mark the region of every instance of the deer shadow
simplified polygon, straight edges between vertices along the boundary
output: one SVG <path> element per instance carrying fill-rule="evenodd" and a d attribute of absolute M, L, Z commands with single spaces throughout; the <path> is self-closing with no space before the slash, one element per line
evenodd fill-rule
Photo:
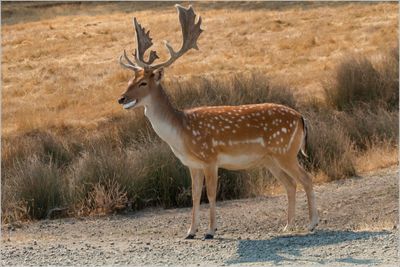
<path fill-rule="evenodd" d="M 313 247 L 317 248 L 323 246 L 335 245 L 346 242 L 369 239 L 376 236 L 388 235 L 391 233 L 386 231 L 372 232 L 364 231 L 360 232 L 348 231 L 321 230 L 314 233 L 299 235 L 288 235 L 272 237 L 271 239 L 261 240 L 240 240 L 238 246 L 236 258 L 226 261 L 226 264 L 232 264 L 258 262 L 264 262 L 275 265 L 280 264 L 290 264 L 290 262 L 294 264 L 299 260 L 303 263 L 314 264 L 322 264 L 337 263 L 361 265 L 372 265 L 381 263 L 375 258 L 362 259 L 350 257 L 345 257 L 335 258 L 329 255 L 330 259 L 325 259 L 327 255 L 315 255 L 312 257 L 302 258 L 302 250 Z M 345 250 L 345 248 L 337 248 Z"/>

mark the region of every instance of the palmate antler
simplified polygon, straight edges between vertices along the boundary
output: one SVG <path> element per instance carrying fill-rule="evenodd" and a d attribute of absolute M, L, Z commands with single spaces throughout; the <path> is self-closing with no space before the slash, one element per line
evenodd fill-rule
<path fill-rule="evenodd" d="M 202 20 L 200 16 L 197 23 L 195 23 L 196 15 L 191 5 L 187 9 L 179 5 L 175 5 L 178 11 L 179 19 L 181 25 L 183 42 L 180 50 L 176 52 L 166 40 L 165 45 L 169 52 L 170 58 L 166 61 L 155 65 L 151 65 L 155 60 L 159 58 L 156 51 L 151 50 L 147 62 L 144 58 L 144 52 L 153 45 L 152 39 L 149 35 L 150 31 L 146 31 L 137 21 L 134 17 L 134 24 L 136 33 L 137 47 L 134 54 L 135 58 L 135 64 L 128 57 L 125 50 L 123 55 L 120 58 L 120 64 L 124 67 L 134 70 L 135 72 L 144 69 L 151 70 L 169 66 L 185 53 L 192 48 L 198 50 L 197 44 L 197 40 L 203 30 L 200 28 Z M 127 62 L 126 64 L 122 60 L 123 56 Z"/>

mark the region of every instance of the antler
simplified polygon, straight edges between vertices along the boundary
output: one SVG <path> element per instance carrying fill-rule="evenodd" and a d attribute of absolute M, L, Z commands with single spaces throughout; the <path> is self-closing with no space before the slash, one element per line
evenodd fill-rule
<path fill-rule="evenodd" d="M 134 63 L 127 57 L 125 49 L 124 52 L 123 56 L 121 55 L 119 59 L 119 63 L 124 67 L 132 70 L 136 72 L 140 71 L 142 68 Z M 129 63 L 127 64 L 122 61 L 122 57 L 126 58 L 124 59 Z"/>
<path fill-rule="evenodd" d="M 200 15 L 197 24 L 195 22 L 196 15 L 191 5 L 188 9 L 186 9 L 178 4 L 174 6 L 177 8 L 179 14 L 179 18 L 182 30 L 183 41 L 181 49 L 177 52 L 175 52 L 171 45 L 165 40 L 165 45 L 168 50 L 170 54 L 170 57 L 167 61 L 150 67 L 153 69 L 156 69 L 162 67 L 167 67 L 189 50 L 192 48 L 198 50 L 197 41 L 200 35 L 204 31 L 200 28 L 202 20 Z"/>
<path fill-rule="evenodd" d="M 150 35 L 150 31 L 146 31 L 137 21 L 134 17 L 134 24 L 136 33 L 137 45 L 134 55 L 135 59 L 135 64 L 127 57 L 125 49 L 123 56 L 121 54 L 120 60 L 120 64 L 124 67 L 134 70 L 135 72 L 144 69 L 157 69 L 161 67 L 166 67 L 170 65 L 185 53 L 192 48 L 198 50 L 197 44 L 197 40 L 203 30 L 200 28 L 202 20 L 200 16 L 197 23 L 195 23 L 196 15 L 191 5 L 187 9 L 177 4 L 174 6 L 178 9 L 180 23 L 181 25 L 183 41 L 181 49 L 177 52 L 175 52 L 171 45 L 165 40 L 165 45 L 169 52 L 170 58 L 165 62 L 155 65 L 151 65 L 155 60 L 159 58 L 156 51 L 151 50 L 148 60 L 144 60 L 144 52 L 153 45 Z M 124 57 L 128 63 L 122 62 L 122 57 Z"/>
<path fill-rule="evenodd" d="M 144 55 L 145 51 L 153 45 L 152 40 L 150 36 L 150 31 L 145 32 L 145 28 L 141 27 L 141 25 L 137 22 L 136 18 L 134 18 L 134 22 L 136 34 L 137 44 L 137 48 L 135 51 L 135 59 L 138 65 L 143 68 L 148 66 L 152 64 L 155 60 L 159 58 L 156 52 L 156 51 L 151 50 L 150 53 L 148 61 L 143 60 Z"/>

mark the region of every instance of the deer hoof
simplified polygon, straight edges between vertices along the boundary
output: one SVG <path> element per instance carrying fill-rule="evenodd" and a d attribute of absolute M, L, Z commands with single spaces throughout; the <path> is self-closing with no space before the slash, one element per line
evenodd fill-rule
<path fill-rule="evenodd" d="M 186 236 L 185 239 L 194 239 L 195 235 L 194 234 L 190 234 Z"/>
<path fill-rule="evenodd" d="M 210 234 L 206 234 L 204 237 L 204 241 L 205 240 L 213 239 L 214 237 L 214 236 Z"/>
<path fill-rule="evenodd" d="M 314 224 L 313 224 L 308 227 L 308 230 L 311 232 L 313 232 L 318 225 L 318 223 Z"/>

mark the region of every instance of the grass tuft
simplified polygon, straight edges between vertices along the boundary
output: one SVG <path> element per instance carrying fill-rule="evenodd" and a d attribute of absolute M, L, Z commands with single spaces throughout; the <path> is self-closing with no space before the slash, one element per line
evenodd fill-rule
<path fill-rule="evenodd" d="M 354 55 L 347 57 L 337 66 L 335 75 L 333 79 L 325 85 L 325 95 L 328 103 L 338 110 L 349 110 L 363 104 L 368 104 L 369 108 L 382 107 L 391 110 L 398 110 L 399 92 L 398 82 L 399 64 L 398 49 L 392 49 L 390 52 L 382 56 L 374 66 L 373 62 L 364 56 Z"/>
<path fill-rule="evenodd" d="M 61 174 L 60 169 L 51 160 L 46 163 L 42 162 L 36 155 L 23 162 L 16 162 L 13 168 L 13 173 L 11 181 L 11 187 L 7 188 L 12 191 L 12 193 L 15 203 L 22 203 L 27 206 L 19 208 L 26 210 L 28 217 L 35 219 L 45 219 L 50 209 L 62 207 L 68 203 L 68 192 L 67 185 Z"/>

